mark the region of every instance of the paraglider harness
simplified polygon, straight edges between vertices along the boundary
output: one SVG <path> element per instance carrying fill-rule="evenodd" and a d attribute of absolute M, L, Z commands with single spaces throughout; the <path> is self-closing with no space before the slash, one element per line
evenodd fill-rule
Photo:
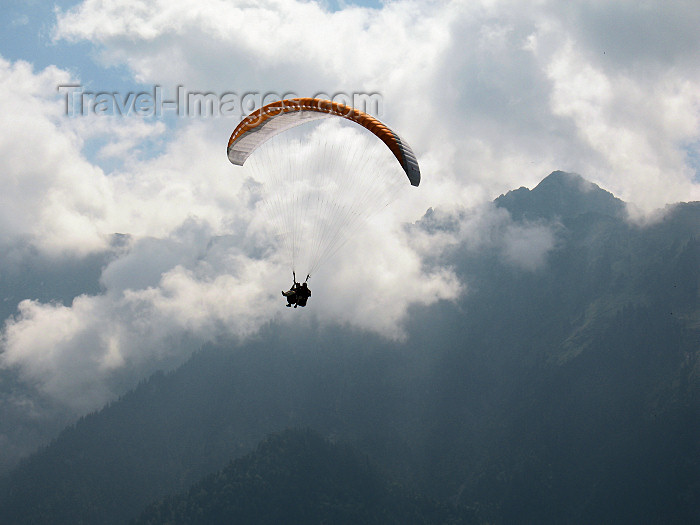
<path fill-rule="evenodd" d="M 299 284 L 296 279 L 295 271 L 293 271 L 293 284 L 289 291 L 282 291 L 282 295 L 287 298 L 288 302 L 286 306 L 289 307 L 294 306 L 294 308 L 306 306 L 308 298 L 311 296 L 311 292 L 307 285 L 307 282 L 311 275 L 307 275 L 303 284 Z"/>

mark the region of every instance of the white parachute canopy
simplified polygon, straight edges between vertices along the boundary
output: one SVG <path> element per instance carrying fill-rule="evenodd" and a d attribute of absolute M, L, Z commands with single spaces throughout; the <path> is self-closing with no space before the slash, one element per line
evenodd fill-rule
<path fill-rule="evenodd" d="M 282 256 L 299 278 L 312 275 L 350 239 L 371 216 L 391 203 L 401 193 L 411 187 L 404 171 L 390 150 L 367 129 L 342 119 L 326 118 L 301 125 L 271 138 L 254 150 L 242 168 L 251 188 L 261 197 L 256 204 L 256 226 L 271 229 L 278 241 Z"/>

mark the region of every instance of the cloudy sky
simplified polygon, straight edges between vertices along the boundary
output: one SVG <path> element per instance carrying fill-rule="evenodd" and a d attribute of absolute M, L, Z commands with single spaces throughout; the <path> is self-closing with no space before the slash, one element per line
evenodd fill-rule
<path fill-rule="evenodd" d="M 532 187 L 553 170 L 575 171 L 627 201 L 636 220 L 667 203 L 700 199 L 700 3 L 693 0 L 672 2 L 493 0 L 359 2 L 275 0 L 97 0 L 48 2 L 35 0 L 5 6 L 0 35 L 0 114 L 0 234 L 4 319 L 0 366 L 54 402 L 78 413 L 99 407 L 132 381 L 166 363 L 176 363 L 204 341 L 223 336 L 246 337 L 268 322 L 342 322 L 400 339 L 406 308 L 414 301 L 429 303 L 468 292 L 468 283 L 459 282 L 449 269 L 422 264 L 450 243 L 493 237 L 479 232 L 500 231 L 504 257 L 529 272 L 541 264 L 554 244 L 553 233 L 540 225 L 510 227 L 508 217 L 486 205 L 501 193 L 522 186 Z M 289 285 L 289 271 L 252 232 L 248 189 L 224 154 L 226 141 L 240 118 L 265 94 L 373 93 L 380 95 L 379 116 L 413 146 L 424 176 L 420 188 L 402 195 L 358 240 L 349 241 L 340 257 L 313 278 L 313 297 L 303 315 L 284 307 L 278 290 Z M 178 90 L 235 94 L 233 111 L 224 115 L 185 115 L 169 107 L 137 109 L 133 99 L 140 91 L 173 101 Z M 408 239 L 402 224 L 419 219 L 429 208 L 464 218 L 459 235 Z M 51 277 L 35 272 L 27 278 L 26 266 L 52 268 Z M 88 93 L 115 93 L 99 107 Z M 369 295 L 358 305 L 356 283 L 363 282 Z M 82 113 L 75 107 L 78 100 L 94 101 Z M 89 257 L 97 273 L 81 273 Z"/>

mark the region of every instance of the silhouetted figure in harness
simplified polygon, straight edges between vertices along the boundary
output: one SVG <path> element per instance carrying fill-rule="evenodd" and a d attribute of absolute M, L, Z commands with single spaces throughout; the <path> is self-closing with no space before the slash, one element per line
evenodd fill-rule
<path fill-rule="evenodd" d="M 311 296 L 311 292 L 308 287 L 306 282 L 303 282 L 297 290 L 297 305 L 302 307 L 306 306 L 308 298 Z"/>
<path fill-rule="evenodd" d="M 290 307 L 293 305 L 297 307 L 297 291 L 301 285 L 295 281 L 290 290 L 286 291 L 282 291 L 282 295 L 287 298 L 288 304 L 285 306 Z"/>
<path fill-rule="evenodd" d="M 285 306 L 289 307 L 294 306 L 295 309 L 298 306 L 306 306 L 308 298 L 311 296 L 311 292 L 307 285 L 307 282 L 300 284 L 296 281 L 295 271 L 293 274 L 293 284 L 289 291 L 282 291 L 282 295 L 287 298 L 288 304 Z M 308 274 L 306 280 L 308 280 Z"/>

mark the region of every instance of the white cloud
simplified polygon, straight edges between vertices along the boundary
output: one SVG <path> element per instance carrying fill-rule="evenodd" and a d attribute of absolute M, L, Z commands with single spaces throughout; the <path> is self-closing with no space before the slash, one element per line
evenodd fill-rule
<path fill-rule="evenodd" d="M 557 234 L 560 226 L 557 222 L 530 221 L 514 222 L 506 209 L 497 207 L 492 202 L 468 210 L 464 209 L 449 213 L 431 210 L 426 215 L 417 225 L 411 228 L 411 245 L 427 259 L 429 253 L 438 257 L 456 247 L 460 247 L 471 253 L 493 252 L 505 263 L 515 268 L 526 271 L 536 271 L 545 267 L 548 254 L 557 246 Z"/>
<path fill-rule="evenodd" d="M 18 368 L 22 377 L 62 403 L 79 412 L 96 408 L 116 395 L 123 386 L 120 382 L 125 375 L 131 378 L 128 384 L 157 368 L 181 362 L 202 343 L 220 336 L 243 336 L 255 332 L 261 324 L 274 317 L 280 301 L 267 284 L 279 279 L 279 269 L 272 263 L 251 259 L 227 246 L 220 255 L 227 268 L 212 268 L 212 261 L 191 262 L 190 267 L 169 264 L 152 285 L 145 283 L 140 287 L 108 288 L 102 296 L 77 296 L 69 306 L 28 300 L 20 302 L 18 315 L 6 323 L 2 340 L 2 366 Z M 123 285 L 108 266 L 106 273 L 108 284 Z"/>
<path fill-rule="evenodd" d="M 427 243 L 422 246 L 416 245 L 405 231 L 397 229 L 397 225 L 391 221 L 383 221 L 381 217 L 376 217 L 368 227 L 360 230 L 311 282 L 313 307 L 317 317 L 324 321 L 334 321 L 375 331 L 391 338 L 400 339 L 404 337 L 404 322 L 409 304 L 431 304 L 439 300 L 454 300 L 463 292 L 464 288 L 450 268 L 429 268 L 424 265 L 424 259 L 433 255 L 432 250 L 438 243 Z"/>
<path fill-rule="evenodd" d="M 408 247 L 405 234 L 384 231 L 391 223 L 374 222 L 374 227 L 365 231 L 330 263 L 331 267 L 310 282 L 313 294 L 308 306 L 290 315 L 278 290 L 290 280 L 289 272 L 278 261 L 251 258 L 241 251 L 241 239 L 234 236 L 214 237 L 207 228 L 194 224 L 169 239 L 145 239 L 138 241 L 105 268 L 102 278 L 105 293 L 95 296 L 80 295 L 69 306 L 26 300 L 19 305 L 18 315 L 7 322 L 3 333 L 1 365 L 18 369 L 23 378 L 53 398 L 79 412 L 98 407 L 120 391 L 125 376 L 134 380 L 160 367 L 180 363 L 203 342 L 223 337 L 247 337 L 274 318 L 281 322 L 305 323 L 314 318 L 323 323 L 339 323 L 371 330 L 392 338 L 403 337 L 402 324 L 410 303 L 429 304 L 440 299 L 454 299 L 461 291 L 461 286 L 448 269 L 435 269 L 426 273 L 422 267 L 420 254 Z"/>
<path fill-rule="evenodd" d="M 685 165 L 686 153 L 683 146 L 700 132 L 700 98 L 699 83 L 680 77 L 651 78 L 643 85 L 623 73 L 611 74 L 588 62 L 567 42 L 550 63 L 548 73 L 554 84 L 552 96 L 552 109 L 557 114 L 569 118 L 575 123 L 577 136 L 591 153 L 590 176 L 607 180 L 607 187 L 624 199 L 630 201 L 648 212 L 664 203 L 700 197 L 692 168 Z"/>
<path fill-rule="evenodd" d="M 107 186 L 100 168 L 90 165 L 80 154 L 82 139 L 68 128 L 60 125 L 61 107 L 56 100 L 56 86 L 69 82 L 69 75 L 53 66 L 35 74 L 30 65 L 25 62 L 10 63 L 0 58 L 0 82 L 3 92 L 0 102 L 0 110 L 6 124 L 0 133 L 0 155 L 3 170 L 0 174 L 3 190 L 0 194 L 0 236 L 29 235 L 36 237 L 40 243 L 50 248 L 76 250 L 91 249 L 104 244 L 98 229 L 104 214 L 103 204 Z"/>
<path fill-rule="evenodd" d="M 506 261 L 512 265 L 526 270 L 533 271 L 543 267 L 546 261 L 547 254 L 555 247 L 556 237 L 553 225 L 537 224 L 509 224 L 501 235 L 502 243 L 500 249 Z"/>
<path fill-rule="evenodd" d="M 70 118 L 65 115 L 65 96 L 57 92 L 57 86 L 74 82 L 67 73 L 52 66 L 36 73 L 26 62 L 10 63 L 0 58 L 0 83 L 4 91 L 0 107 L 8 124 L 0 133 L 1 180 L 4 189 L 0 194 L 0 238 L 6 240 L 18 236 L 28 236 L 42 250 L 53 253 L 65 251 L 83 253 L 104 249 L 115 231 L 136 236 L 166 236 L 192 217 L 207 222 L 220 231 L 239 213 L 246 212 L 237 200 L 241 182 L 231 175 L 231 167 L 226 161 L 221 143 L 210 137 L 211 130 L 207 122 L 193 121 L 177 130 L 168 130 L 163 123 L 136 118 L 120 118 L 91 114 Z M 93 143 L 98 144 L 96 160 L 118 157 L 120 162 L 109 174 L 86 158 L 85 152 Z M 164 148 L 155 155 L 144 154 L 143 144 L 149 140 Z"/>

